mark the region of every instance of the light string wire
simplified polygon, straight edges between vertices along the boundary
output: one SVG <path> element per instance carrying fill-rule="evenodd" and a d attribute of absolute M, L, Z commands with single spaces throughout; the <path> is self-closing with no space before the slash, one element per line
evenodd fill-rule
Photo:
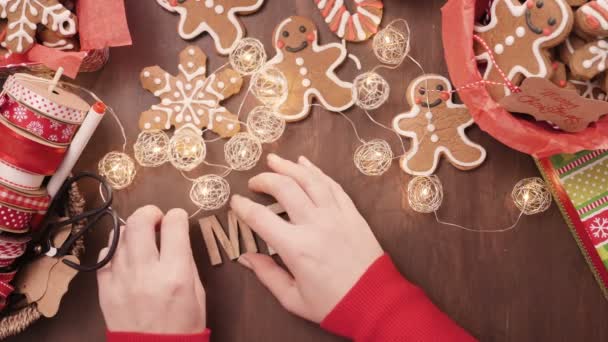
<path fill-rule="evenodd" d="M 437 222 L 443 225 L 452 227 L 460 229 L 466 231 L 470 232 L 483 233 L 502 233 L 510 231 L 516 228 L 520 222 L 521 219 L 524 214 L 524 212 L 522 209 L 515 222 L 510 226 L 506 228 L 498 229 L 477 229 L 471 228 L 458 224 L 441 220 L 438 215 L 438 211 L 434 211 L 434 216 Z"/>

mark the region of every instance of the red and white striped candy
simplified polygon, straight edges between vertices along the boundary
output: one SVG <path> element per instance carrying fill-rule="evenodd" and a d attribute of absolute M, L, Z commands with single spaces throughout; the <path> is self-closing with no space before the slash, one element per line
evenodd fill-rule
<path fill-rule="evenodd" d="M 383 2 L 380 0 L 354 0 L 354 5 L 356 8 L 356 13 L 351 13 L 346 7 L 343 0 L 314 0 L 331 31 L 340 37 L 348 41 L 359 42 L 367 40 L 378 31 L 383 15 Z"/>

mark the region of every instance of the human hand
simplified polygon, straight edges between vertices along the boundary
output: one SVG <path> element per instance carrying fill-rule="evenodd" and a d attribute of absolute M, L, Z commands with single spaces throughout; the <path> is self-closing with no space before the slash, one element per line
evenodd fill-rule
<path fill-rule="evenodd" d="M 339 185 L 303 156 L 295 163 L 271 154 L 268 158 L 268 165 L 276 173 L 263 173 L 249 180 L 249 187 L 254 191 L 270 194 L 282 205 L 289 215 L 290 222 L 285 221 L 264 206 L 237 195 L 233 196 L 230 204 L 237 215 L 278 252 L 291 274 L 276 264 L 270 256 L 259 254 L 245 254 L 238 259 L 241 264 L 251 269 L 287 310 L 306 319 L 320 323 L 355 284 L 373 262 L 382 255 L 383 251 L 363 217 L 359 213 L 352 201 Z"/>
<path fill-rule="evenodd" d="M 121 235 L 115 256 L 107 266 L 98 271 L 99 300 L 108 330 L 114 332 L 130 332 L 160 334 L 193 334 L 202 332 L 206 326 L 205 295 L 193 257 L 190 243 L 188 217 L 185 211 L 178 209 L 170 210 L 164 217 L 161 211 L 153 206 L 147 206 L 137 210 L 127 221 L 126 226 L 121 228 Z M 161 249 L 157 248 L 155 228 L 160 225 Z M 100 260 L 107 254 L 108 249 L 104 248 L 100 253 Z"/>

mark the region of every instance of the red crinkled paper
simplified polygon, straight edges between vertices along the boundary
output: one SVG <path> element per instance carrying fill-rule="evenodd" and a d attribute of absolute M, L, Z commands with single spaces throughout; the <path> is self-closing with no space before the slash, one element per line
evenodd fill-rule
<path fill-rule="evenodd" d="M 75 79 L 88 50 L 128 45 L 132 43 L 127 23 L 124 4 L 124 0 L 77 0 L 77 14 L 79 22 L 79 34 L 82 52 L 69 52 L 48 48 L 38 44 L 23 55 L 13 54 L 7 58 L 0 58 L 0 68 L 7 67 L 42 64 L 53 70 L 63 67 L 65 75 Z"/>
<path fill-rule="evenodd" d="M 573 153 L 584 150 L 608 149 L 608 114 L 584 131 L 577 133 L 568 133 L 555 130 L 542 123 L 527 120 L 511 114 L 494 101 L 484 87 L 475 87 L 459 91 L 460 98 L 467 106 L 473 118 L 480 128 L 504 144 L 514 149 L 538 158 L 543 158 L 562 153 Z M 474 25 L 477 11 L 487 8 L 488 0 L 449 0 L 442 9 L 443 25 L 443 40 L 445 57 L 452 82 L 458 88 L 480 81 L 482 78 L 477 65 L 473 48 Z"/>

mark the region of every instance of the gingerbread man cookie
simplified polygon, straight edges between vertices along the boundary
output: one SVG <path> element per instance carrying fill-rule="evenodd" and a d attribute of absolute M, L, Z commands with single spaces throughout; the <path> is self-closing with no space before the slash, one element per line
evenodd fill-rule
<path fill-rule="evenodd" d="M 5 39 L 2 46 L 15 53 L 23 53 L 29 50 L 33 45 L 37 27 L 39 23 L 56 32 L 62 36 L 66 37 L 75 35 L 77 31 L 77 21 L 76 16 L 62 5 L 56 0 L 2 0 L 0 3 L 0 17 L 8 19 L 8 25 Z"/>
<path fill-rule="evenodd" d="M 220 105 L 221 101 L 239 92 L 243 81 L 240 75 L 228 67 L 217 73 L 206 77 L 206 56 L 198 47 L 190 46 L 180 53 L 179 75 L 175 77 L 164 71 L 159 66 L 147 67 L 140 73 L 140 79 L 143 87 L 161 99 L 161 103 L 142 113 L 140 117 L 139 125 L 142 130 L 169 130 L 173 125 L 177 129 L 189 127 L 199 131 L 205 127 L 223 137 L 234 136 L 240 129 L 238 118 Z"/>
<path fill-rule="evenodd" d="M 575 28 L 576 32 L 584 36 L 599 37 L 604 37 L 608 36 L 608 0 L 595 0 L 587 3 L 577 9 L 575 16 Z"/>
<path fill-rule="evenodd" d="M 466 128 L 470 127 L 474 122 L 466 107 L 452 102 L 452 88 L 450 82 L 445 77 L 429 74 L 416 78 L 409 86 L 407 92 L 407 101 L 412 107 L 410 111 L 396 116 L 393 121 L 393 127 L 399 134 L 407 137 L 412 140 L 410 151 L 401 159 L 401 166 L 404 171 L 413 175 L 428 176 L 435 172 L 441 155 L 445 156 L 451 164 L 462 170 L 468 170 L 480 166 L 487 156 L 484 148 L 470 141 L 465 133 Z"/>
<path fill-rule="evenodd" d="M 491 13 L 491 21 L 487 26 L 475 26 L 475 32 L 487 45 L 477 43 L 475 47 L 477 58 L 487 64 L 484 79 L 504 84 L 508 80 L 517 85 L 526 77 L 534 77 L 551 78 L 551 62 L 547 56 L 548 49 L 556 46 L 567 38 L 571 31 L 573 24 L 573 14 L 571 8 L 565 0 L 529 0 L 522 4 L 515 0 L 497 0 L 492 4 Z M 494 99 L 498 100 L 511 92 L 508 87 L 493 86 L 487 89 Z M 492 60 L 503 70 L 503 76 Z"/>
<path fill-rule="evenodd" d="M 184 39 L 192 39 L 198 36 L 204 32 L 208 32 L 213 39 L 217 50 L 220 54 L 225 55 L 229 54 L 240 40 L 244 37 L 245 33 L 244 27 L 236 15 L 244 15 L 256 12 L 263 4 L 264 0 L 156 0 L 159 5 L 171 12 L 179 13 L 180 18 L 178 29 L 179 35 Z"/>
<path fill-rule="evenodd" d="M 309 114 L 312 100 L 315 96 L 327 110 L 334 111 L 344 111 L 354 104 L 352 93 L 352 84 L 339 79 L 334 71 L 347 58 L 347 50 L 342 44 L 334 43 L 323 45 L 318 45 L 318 30 L 311 20 L 303 17 L 293 16 L 283 21 L 278 25 L 273 34 L 273 45 L 276 50 L 276 56 L 267 63 L 283 72 L 288 82 L 289 91 L 287 97 L 279 107 L 278 112 L 288 121 L 295 121 L 303 119 Z"/>

